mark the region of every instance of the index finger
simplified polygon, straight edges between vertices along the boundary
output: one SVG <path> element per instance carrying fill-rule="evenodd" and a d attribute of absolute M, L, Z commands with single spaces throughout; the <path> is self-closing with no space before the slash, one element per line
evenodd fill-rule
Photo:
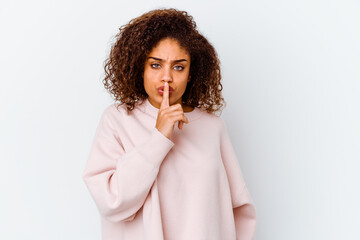
<path fill-rule="evenodd" d="M 160 109 L 167 108 L 169 107 L 169 87 L 167 82 L 165 82 L 164 87 L 162 102 L 161 101 Z"/>

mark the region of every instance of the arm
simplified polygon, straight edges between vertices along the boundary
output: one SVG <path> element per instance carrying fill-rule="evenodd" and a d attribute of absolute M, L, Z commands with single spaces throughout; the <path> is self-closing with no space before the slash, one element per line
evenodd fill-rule
<path fill-rule="evenodd" d="M 110 221 L 114 222 L 129 221 L 133 220 L 137 212 L 142 206 L 157 176 L 159 169 L 161 163 L 167 154 L 175 144 L 154 127 L 150 135 L 144 143 L 134 147 L 130 152 L 125 152 L 119 137 L 111 122 L 111 109 L 107 108 L 104 112 L 97 128 L 84 173 L 82 177 L 101 214 Z"/>
<path fill-rule="evenodd" d="M 237 239 L 242 240 L 249 240 L 254 238 L 256 226 L 256 213 L 255 209 L 254 204 L 248 191 L 244 181 L 238 160 L 235 153 L 229 137 L 227 131 L 225 124 L 221 118 L 222 123 L 221 138 L 221 154 L 222 158 L 227 174 L 229 182 L 231 194 L 233 208 Z"/>

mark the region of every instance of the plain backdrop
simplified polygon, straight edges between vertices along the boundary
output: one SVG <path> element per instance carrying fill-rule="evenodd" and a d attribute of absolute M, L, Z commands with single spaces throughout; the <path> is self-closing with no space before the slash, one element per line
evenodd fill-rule
<path fill-rule="evenodd" d="M 0 144 L 0 182 L 1 186 L 0 205 L 0 239 L 100 239 L 100 219 L 95 205 L 81 177 L 101 113 L 113 101 L 102 85 L 103 65 L 119 27 L 135 17 L 155 8 L 172 7 L 186 11 L 195 18 L 199 30 L 215 47 L 221 62 L 224 89 L 223 94 L 227 104 L 221 116 L 225 121 L 250 193 L 255 203 L 258 220 L 255 240 L 360 239 L 360 186 L 360 43 L 360 2 L 347 0 L 329 1 L 310 0 L 300 1 L 263 0 L 259 1 L 144 1 L 69 1 L 9 1 L 1 1 L 0 10 L 0 105 L 1 111 Z"/>

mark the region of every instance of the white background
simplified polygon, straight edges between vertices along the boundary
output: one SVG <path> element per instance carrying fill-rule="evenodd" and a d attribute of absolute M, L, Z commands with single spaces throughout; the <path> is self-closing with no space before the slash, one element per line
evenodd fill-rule
<path fill-rule="evenodd" d="M 1 1 L 0 10 L 0 95 L 1 118 L 0 139 L 0 185 L 0 239 L 100 239 L 100 224 L 97 210 L 81 177 L 100 116 L 105 107 L 113 102 L 101 83 L 103 75 L 103 63 L 119 27 L 140 14 L 158 7 L 173 7 L 186 11 L 193 16 L 201 32 L 215 47 L 221 60 L 224 90 L 223 95 L 227 104 L 222 116 L 226 123 L 250 193 L 255 203 L 258 217 L 256 240 L 360 239 L 360 192 L 360 173 L 360 2 L 347 0 L 329 1 L 310 0 L 302 1 L 186 1 L 23 1 Z"/>

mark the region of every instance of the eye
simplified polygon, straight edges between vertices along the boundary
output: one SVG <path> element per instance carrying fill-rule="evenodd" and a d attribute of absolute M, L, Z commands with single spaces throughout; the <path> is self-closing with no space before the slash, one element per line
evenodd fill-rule
<path fill-rule="evenodd" d="M 184 68 L 183 66 L 178 66 L 180 65 L 176 66 L 175 65 L 175 69 L 176 67 L 180 67 L 181 68 L 176 70 L 182 71 Z"/>
<path fill-rule="evenodd" d="M 150 65 L 152 68 L 157 68 L 159 67 L 154 67 L 154 65 L 159 66 L 159 64 L 158 63 L 154 63 Z"/>

